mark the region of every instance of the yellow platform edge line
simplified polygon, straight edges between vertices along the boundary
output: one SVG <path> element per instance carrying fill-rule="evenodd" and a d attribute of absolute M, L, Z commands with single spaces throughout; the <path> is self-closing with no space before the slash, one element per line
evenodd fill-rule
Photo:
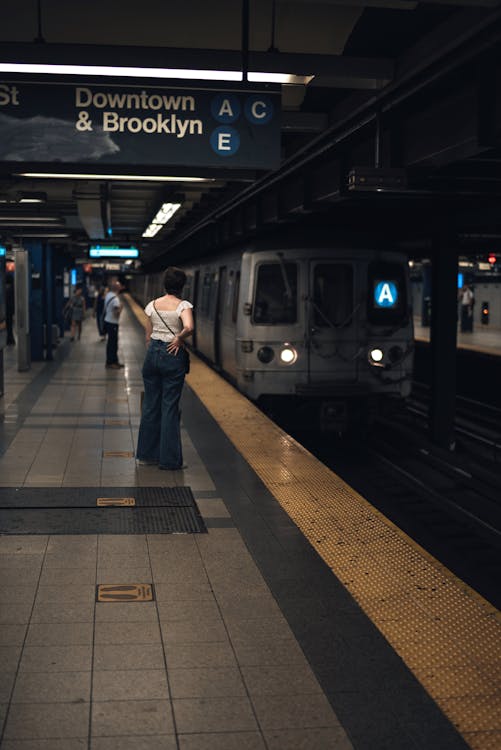
<path fill-rule="evenodd" d="M 501 618 L 498 610 L 462 581 L 260 411 L 247 399 L 194 355 L 187 382 L 246 461 L 251 466 L 318 553 L 355 599 L 474 750 L 489 750 L 493 734 L 501 730 L 494 718 L 501 707 L 499 689 L 496 697 L 496 664 L 501 667 Z M 418 580 L 404 579 L 411 569 L 422 577 Z M 437 681 L 437 674 L 450 674 L 450 680 Z M 135 302 L 130 308 L 145 315 Z M 302 478 L 299 463 L 306 467 Z"/>

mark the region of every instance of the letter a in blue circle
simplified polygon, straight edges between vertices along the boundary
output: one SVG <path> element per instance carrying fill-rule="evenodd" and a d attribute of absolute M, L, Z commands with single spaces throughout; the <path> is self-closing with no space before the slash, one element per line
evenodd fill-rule
<path fill-rule="evenodd" d="M 232 156 L 238 151 L 240 144 L 240 136 L 237 130 L 229 126 L 220 126 L 213 131 L 210 137 L 211 148 L 220 156 Z"/>
<path fill-rule="evenodd" d="M 235 122 L 239 118 L 241 111 L 241 107 L 240 102 L 236 96 L 232 95 L 218 94 L 211 102 L 211 112 L 214 119 L 221 123 L 227 124 Z"/>
<path fill-rule="evenodd" d="M 392 281 L 381 281 L 376 284 L 374 294 L 374 298 L 376 306 L 386 308 L 393 307 L 397 304 L 398 298 L 398 291 L 396 283 Z"/>

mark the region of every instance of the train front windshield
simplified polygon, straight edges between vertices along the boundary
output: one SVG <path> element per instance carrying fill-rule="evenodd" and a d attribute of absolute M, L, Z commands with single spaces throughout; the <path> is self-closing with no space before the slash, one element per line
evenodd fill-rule
<path fill-rule="evenodd" d="M 346 326 L 351 323 L 353 311 L 353 270 L 351 265 L 339 263 L 317 263 L 314 268 L 314 277 L 313 281 L 314 289 L 314 323 L 316 327 L 332 327 L 336 328 Z"/>
<path fill-rule="evenodd" d="M 259 325 L 275 325 L 292 324 L 297 322 L 297 264 L 288 262 L 260 263 L 257 270 L 257 277 L 253 309 L 253 323 Z"/>
<path fill-rule="evenodd" d="M 405 277 L 405 271 L 402 264 L 389 262 L 378 262 L 370 263 L 368 271 L 368 301 L 367 314 L 370 322 L 383 325 L 402 322 L 407 317 L 407 297 Z"/>

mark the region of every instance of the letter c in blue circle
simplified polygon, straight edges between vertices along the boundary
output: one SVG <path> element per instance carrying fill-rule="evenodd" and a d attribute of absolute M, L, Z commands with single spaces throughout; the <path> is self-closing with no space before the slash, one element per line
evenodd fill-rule
<path fill-rule="evenodd" d="M 213 131 L 210 137 L 210 143 L 213 150 L 220 156 L 232 156 L 238 151 L 240 144 L 240 136 L 237 130 L 229 126 L 220 126 Z"/>
<path fill-rule="evenodd" d="M 241 111 L 241 105 L 239 100 L 236 96 L 229 94 L 219 94 L 211 100 L 211 114 L 216 121 L 226 124 L 235 122 L 239 118 Z"/>
<path fill-rule="evenodd" d="M 268 96 L 253 95 L 246 99 L 244 109 L 246 118 L 251 124 L 256 125 L 267 124 L 272 119 L 274 108 L 273 103 Z"/>

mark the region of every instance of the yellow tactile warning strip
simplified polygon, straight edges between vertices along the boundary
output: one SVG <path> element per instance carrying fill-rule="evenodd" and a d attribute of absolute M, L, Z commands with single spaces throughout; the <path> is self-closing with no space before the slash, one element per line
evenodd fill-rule
<path fill-rule="evenodd" d="M 104 450 L 103 453 L 103 457 L 105 458 L 120 457 L 126 458 L 130 458 L 134 455 L 132 451 L 122 451 Z"/>
<path fill-rule="evenodd" d="M 99 507 L 131 507 L 136 505 L 135 498 L 131 497 L 115 498 L 109 498 L 101 497 L 96 499 L 96 505 Z"/>
<path fill-rule="evenodd" d="M 239 451 L 317 551 L 379 629 L 474 750 L 488 750 L 501 745 L 501 617 L 499 612 L 408 537 L 335 474 L 255 408 L 249 401 L 198 359 L 193 357 L 188 383 Z"/>
<path fill-rule="evenodd" d="M 154 600 L 152 584 L 101 584 L 97 586 L 97 602 L 124 602 L 128 601 L 137 602 L 146 602 Z"/>

